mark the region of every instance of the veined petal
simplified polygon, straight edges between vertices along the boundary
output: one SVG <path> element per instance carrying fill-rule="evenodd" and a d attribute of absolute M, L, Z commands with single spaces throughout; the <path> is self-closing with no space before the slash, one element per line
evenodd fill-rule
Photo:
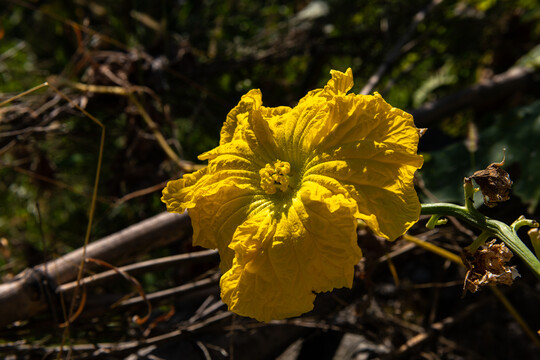
<path fill-rule="evenodd" d="M 326 103 L 326 116 L 319 116 L 316 121 L 317 126 L 312 126 L 304 133 L 300 146 L 306 149 L 316 144 L 310 159 L 306 163 L 303 181 L 322 181 L 322 177 L 336 179 L 349 190 L 350 194 L 358 203 L 357 217 L 364 220 L 377 235 L 393 240 L 405 232 L 419 218 L 420 206 L 413 184 L 414 172 L 423 165 L 423 158 L 416 154 L 419 135 L 410 115 L 387 104 L 378 93 L 373 96 L 352 95 L 336 96 L 333 100 Z"/>
<path fill-rule="evenodd" d="M 334 70 L 330 70 L 331 78 L 325 86 L 322 92 L 328 97 L 334 97 L 340 95 L 344 95 L 354 86 L 352 71 L 349 67 L 345 73 L 338 71 Z"/>
<path fill-rule="evenodd" d="M 220 254 L 221 260 L 220 268 L 224 272 L 230 269 L 234 255 L 233 251 L 229 248 L 229 244 L 237 227 L 245 221 L 245 220 L 256 208 L 265 206 L 266 200 L 254 194 L 251 188 L 246 186 L 239 186 L 233 182 L 218 182 L 214 188 L 208 187 L 199 189 L 196 195 L 197 206 L 188 210 L 193 226 L 193 244 L 207 248 L 217 248 Z"/>
<path fill-rule="evenodd" d="M 356 202 L 345 192 L 338 188 L 334 189 L 332 184 L 321 185 L 316 183 L 304 182 L 298 196 L 298 201 L 293 201 L 293 208 L 306 232 L 303 241 L 295 242 L 296 255 L 303 269 L 307 272 L 312 290 L 316 292 L 329 291 L 335 288 L 352 286 L 354 266 L 358 263 L 362 255 L 361 251 L 357 244 L 356 223 L 354 215 L 357 210 Z"/>
<path fill-rule="evenodd" d="M 275 138 L 278 147 L 277 151 L 284 150 L 291 154 L 301 155 L 310 153 L 311 149 L 316 147 L 321 138 L 331 130 L 332 123 L 328 121 L 328 103 L 334 96 L 343 96 L 353 87 L 352 70 L 349 68 L 346 73 L 332 70 L 331 72 L 332 78 L 324 88 L 309 92 L 305 97 L 301 99 L 296 107 L 290 110 L 280 108 L 279 115 L 275 114 L 269 117 L 265 117 Z M 297 156 L 291 156 L 293 162 Z M 318 135 L 319 139 L 315 139 Z"/>
<path fill-rule="evenodd" d="M 268 162 L 273 160 L 277 150 L 279 149 L 269 123 L 268 118 L 277 119 L 280 113 L 287 111 L 287 107 L 282 107 L 274 110 L 262 107 L 262 96 L 260 90 L 256 89 L 250 91 L 242 97 L 238 105 L 228 113 L 227 119 L 221 131 L 220 145 L 222 146 L 232 142 L 248 144 L 251 152 L 256 153 L 258 158 Z M 200 159 L 211 159 L 217 148 L 198 157 Z"/>
<path fill-rule="evenodd" d="M 394 192 L 378 187 L 360 187 L 352 185 L 348 187 L 352 197 L 357 201 L 359 210 L 358 217 L 366 222 L 366 223 L 374 233 L 389 240 L 394 240 L 405 233 L 409 228 L 417 222 L 420 214 L 420 205 L 414 187 L 412 184 L 404 184 L 401 196 L 396 196 Z"/>
<path fill-rule="evenodd" d="M 282 283 L 277 275 L 275 266 L 271 261 L 270 252 L 274 251 L 279 248 L 281 244 L 274 244 L 274 239 L 278 230 L 277 220 L 267 211 L 245 222 L 237 228 L 230 246 L 234 249 L 235 255 L 232 268 L 223 275 L 220 282 L 222 300 L 227 304 L 230 310 L 240 315 L 252 317 L 260 321 L 267 321 L 295 316 L 308 311 L 312 309 L 315 296 L 304 284 L 287 282 Z"/>
<path fill-rule="evenodd" d="M 245 137 L 244 130 L 249 127 L 249 122 L 248 120 L 253 110 L 259 108 L 262 103 L 262 96 L 260 90 L 256 89 L 253 89 L 243 96 L 237 106 L 230 111 L 221 130 L 220 137 L 220 146 L 234 140 L 238 140 L 245 141 Z"/>
<path fill-rule="evenodd" d="M 345 192 L 337 194 L 317 184 L 305 184 L 289 206 L 282 213 L 263 212 L 238 227 L 229 246 L 236 252 L 232 268 L 221 278 L 222 298 L 231 310 L 239 314 L 253 317 L 261 321 L 297 316 L 312 309 L 314 296 L 313 292 L 329 291 L 337 287 L 352 287 L 354 266 L 362 256 L 356 242 L 356 222 L 354 216 L 356 204 Z"/>
<path fill-rule="evenodd" d="M 420 206 L 413 184 L 414 173 L 422 164 L 423 159 L 401 144 L 387 143 L 378 143 L 367 139 L 356 143 L 350 143 L 326 152 L 315 155 L 308 163 L 307 168 L 304 174 L 303 181 L 326 182 L 330 179 L 339 182 L 356 202 L 358 206 L 357 217 L 365 221 L 368 225 L 377 235 L 393 240 L 402 234 L 415 223 L 419 216 Z"/>
<path fill-rule="evenodd" d="M 185 174 L 181 179 L 169 181 L 163 191 L 161 201 L 166 204 L 168 212 L 178 213 L 182 213 L 189 207 L 195 206 L 195 203 L 191 201 L 192 199 L 192 186 L 207 173 L 207 168 L 199 170 L 192 174 Z"/>
<path fill-rule="evenodd" d="M 327 100 L 339 95 L 345 95 L 353 87 L 354 83 L 353 80 L 352 71 L 349 67 L 345 73 L 338 71 L 334 70 L 330 70 L 331 78 L 328 82 L 323 89 L 317 89 L 310 91 L 299 101 L 298 106 L 302 106 L 305 101 L 309 101 L 316 97 L 320 97 L 321 102 Z"/>
<path fill-rule="evenodd" d="M 194 232 L 193 239 L 194 245 L 210 248 L 218 248 L 222 261 L 222 267 L 226 272 L 232 265 L 233 252 L 227 247 L 236 227 L 244 221 L 249 213 L 263 202 L 257 194 L 262 192 L 258 185 L 260 180 L 256 173 L 254 173 L 255 166 L 245 159 L 231 155 L 220 155 L 205 168 L 191 175 L 187 174 L 181 179 L 169 182 L 163 193 L 162 201 L 166 203 L 169 211 L 182 213 L 186 208 L 191 218 Z"/>

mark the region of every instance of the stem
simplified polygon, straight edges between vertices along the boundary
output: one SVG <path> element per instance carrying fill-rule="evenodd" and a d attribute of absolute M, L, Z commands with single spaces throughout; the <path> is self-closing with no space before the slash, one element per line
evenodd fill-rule
<path fill-rule="evenodd" d="M 540 280 L 540 261 L 533 254 L 517 235 L 512 228 L 504 223 L 484 216 L 471 206 L 467 207 L 446 203 L 436 203 L 432 204 L 421 204 L 421 215 L 429 215 L 452 216 L 459 218 L 475 228 L 479 229 L 486 233 L 484 236 L 494 236 L 498 238 L 516 255 L 518 255 Z M 466 198 L 467 203 L 472 200 Z"/>
<path fill-rule="evenodd" d="M 459 265 L 463 266 L 463 262 L 459 256 L 440 247 L 430 243 L 422 240 L 419 238 L 405 233 L 402 237 L 406 240 L 415 244 L 420 247 L 432 252 L 453 262 Z"/>
<path fill-rule="evenodd" d="M 499 300 L 507 310 L 518 323 L 524 331 L 529 338 L 540 348 L 540 341 L 537 335 L 532 331 L 523 318 L 516 309 L 496 286 L 491 285 L 490 287 L 492 291 Z"/>
<path fill-rule="evenodd" d="M 433 203 L 431 204 L 421 204 L 421 215 L 426 215 L 454 216 L 477 228 L 484 229 L 485 225 L 485 221 L 475 216 L 472 216 L 466 207 L 448 203 Z"/>
<path fill-rule="evenodd" d="M 440 220 L 440 215 L 433 215 L 428 221 L 426 225 L 427 228 L 429 229 L 433 229 L 437 226 L 443 225 L 447 223 L 447 219 L 444 219 Z"/>
<path fill-rule="evenodd" d="M 528 235 L 530 239 L 534 249 L 537 257 L 540 257 L 540 230 L 537 228 L 533 228 L 528 231 Z"/>
<path fill-rule="evenodd" d="M 468 252 L 469 250 L 472 254 L 473 253 L 482 245 L 488 240 L 491 235 L 491 233 L 487 231 L 482 231 L 482 232 L 472 244 L 468 246 Z"/>
<path fill-rule="evenodd" d="M 523 215 L 515 221 L 510 225 L 513 231 L 516 232 L 520 228 L 524 226 L 533 227 L 531 228 L 539 227 L 539 223 L 534 220 L 532 220 L 526 219 Z"/>

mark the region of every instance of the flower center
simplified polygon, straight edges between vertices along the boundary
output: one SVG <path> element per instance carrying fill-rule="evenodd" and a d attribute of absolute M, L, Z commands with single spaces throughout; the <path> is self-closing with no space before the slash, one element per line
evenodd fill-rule
<path fill-rule="evenodd" d="M 261 179 L 260 185 L 263 190 L 268 194 L 275 194 L 278 189 L 285 193 L 289 185 L 290 163 L 277 160 L 272 165 L 268 164 L 263 168 L 259 172 Z"/>

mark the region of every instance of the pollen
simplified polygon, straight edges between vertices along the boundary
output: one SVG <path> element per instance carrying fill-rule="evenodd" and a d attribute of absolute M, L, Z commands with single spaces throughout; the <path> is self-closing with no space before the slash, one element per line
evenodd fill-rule
<path fill-rule="evenodd" d="M 275 194 L 278 189 L 285 193 L 289 185 L 290 163 L 278 160 L 273 163 L 273 165 L 267 164 L 264 168 L 260 169 L 259 174 L 261 178 L 260 187 L 268 194 Z"/>

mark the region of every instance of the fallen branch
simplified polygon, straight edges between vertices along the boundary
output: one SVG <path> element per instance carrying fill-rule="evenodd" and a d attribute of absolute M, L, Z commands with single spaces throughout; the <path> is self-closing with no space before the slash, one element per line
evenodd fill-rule
<path fill-rule="evenodd" d="M 118 304 L 118 307 L 122 307 L 142 304 L 147 300 L 152 302 L 161 300 L 162 299 L 175 296 L 184 295 L 190 294 L 196 290 L 202 290 L 213 287 L 217 290 L 218 289 L 217 285 L 219 284 L 219 276 L 215 276 L 208 278 L 181 285 L 176 287 L 164 290 L 159 291 L 146 295 L 146 299 L 141 296 L 137 296 L 123 301 Z"/>
<path fill-rule="evenodd" d="M 188 264 L 196 261 L 218 259 L 218 254 L 217 250 L 204 250 L 195 252 L 175 255 L 139 262 L 121 267 L 117 268 L 121 271 L 127 272 L 133 275 L 147 271 L 154 271 L 163 267 L 168 267 Z M 101 284 L 105 282 L 109 281 L 113 278 L 118 276 L 118 272 L 114 270 L 109 270 L 83 278 L 80 282 L 79 286 L 85 285 L 85 286 Z M 56 291 L 64 293 L 72 291 L 77 287 L 77 280 L 58 286 Z"/>
<path fill-rule="evenodd" d="M 0 326 L 6 326 L 15 321 L 28 319 L 44 311 L 54 304 L 56 297 L 55 291 L 57 284 L 62 284 L 75 279 L 84 249 L 80 248 L 59 258 L 23 271 L 11 281 L 0 285 Z M 147 252 L 151 249 L 166 245 L 186 235 L 190 230 L 190 223 L 187 214 L 181 214 L 162 213 L 133 225 L 123 230 L 91 243 L 86 247 L 86 256 L 117 264 L 125 262 Z M 87 270 L 95 269 L 96 264 L 87 264 Z"/>
<path fill-rule="evenodd" d="M 181 338 L 188 337 L 194 333 L 200 332 L 232 316 L 230 312 L 224 312 L 216 315 L 199 323 L 180 327 L 179 329 L 150 338 L 138 340 L 133 340 L 122 342 L 108 343 L 86 344 L 76 344 L 71 346 L 70 350 L 73 355 L 95 358 L 105 355 L 110 356 L 114 355 L 117 356 L 130 354 L 143 347 L 155 346 L 175 341 Z M 0 352 L 15 351 L 19 354 L 31 354 L 41 356 L 57 356 L 67 353 L 68 349 L 60 346 L 44 347 L 37 345 L 27 344 L 22 342 L 0 344 Z"/>
<path fill-rule="evenodd" d="M 426 104 L 417 109 L 410 111 L 414 118 L 416 126 L 420 128 L 428 127 L 443 119 L 467 108 L 484 106 L 494 103 L 510 96 L 513 94 L 523 92 L 532 87 L 535 81 L 534 76 L 536 70 L 532 68 L 522 67 L 514 67 L 505 72 L 495 76 L 491 79 L 477 83 L 456 93 L 447 96 L 443 98 Z"/>

